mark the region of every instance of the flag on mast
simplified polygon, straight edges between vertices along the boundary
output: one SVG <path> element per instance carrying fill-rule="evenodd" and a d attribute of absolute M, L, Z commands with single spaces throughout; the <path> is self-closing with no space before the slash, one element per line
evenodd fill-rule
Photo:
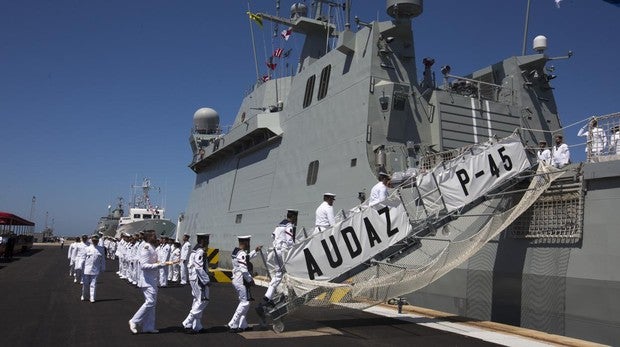
<path fill-rule="evenodd" d="M 281 36 L 283 37 L 285 41 L 289 41 L 288 40 L 292 33 L 292 27 L 288 27 L 290 28 L 284 30 L 281 32 Z"/>
<path fill-rule="evenodd" d="M 262 28 L 263 26 L 262 19 L 261 15 L 253 13 L 249 11 L 245 12 L 247 13 L 250 19 L 254 21 Z"/>
<path fill-rule="evenodd" d="M 279 58 L 281 57 L 283 53 L 283 49 L 282 48 L 278 48 L 274 50 L 273 55 L 275 57 Z"/>

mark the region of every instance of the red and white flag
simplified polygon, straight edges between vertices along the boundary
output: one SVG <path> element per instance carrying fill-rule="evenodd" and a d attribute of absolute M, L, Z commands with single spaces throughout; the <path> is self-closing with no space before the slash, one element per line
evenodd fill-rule
<path fill-rule="evenodd" d="M 292 27 L 288 27 L 290 28 L 284 30 L 281 32 L 281 36 L 287 41 L 291 35 L 292 33 Z"/>
<path fill-rule="evenodd" d="M 283 49 L 282 48 L 278 48 L 274 50 L 273 55 L 275 57 L 279 58 L 281 57 L 283 53 Z"/>
<path fill-rule="evenodd" d="M 262 77 L 262 81 L 265 82 L 269 81 L 270 80 L 270 76 L 268 75 L 263 75 Z"/>

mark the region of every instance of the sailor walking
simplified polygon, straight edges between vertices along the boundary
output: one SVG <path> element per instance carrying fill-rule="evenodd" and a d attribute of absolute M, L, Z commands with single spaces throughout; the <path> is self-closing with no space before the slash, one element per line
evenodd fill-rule
<path fill-rule="evenodd" d="M 83 282 L 83 272 L 85 259 L 86 255 L 85 254 L 86 248 L 89 244 L 87 235 L 82 235 L 82 242 L 78 243 L 76 247 L 77 248 L 76 252 L 75 263 L 75 271 L 74 282 L 78 283 L 78 278 L 81 285 Z"/>
<path fill-rule="evenodd" d="M 333 226 L 335 223 L 333 204 L 335 200 L 336 195 L 332 193 L 324 193 L 323 197 L 323 201 L 315 211 L 315 232 L 319 232 L 323 231 L 328 228 Z"/>
<path fill-rule="evenodd" d="M 72 277 L 75 275 L 75 265 L 77 246 L 80 242 L 82 240 L 78 237 L 77 237 L 74 242 L 69 245 L 68 250 L 69 270 L 69 276 Z"/>
<path fill-rule="evenodd" d="M 287 212 L 286 218 L 278 225 L 272 233 L 273 245 L 273 254 L 275 269 L 274 274 L 269 284 L 261 305 L 273 305 L 272 299 L 275 293 L 277 288 L 281 281 L 283 276 L 283 260 L 289 248 L 293 246 L 295 241 L 296 226 L 298 214 L 298 210 L 289 210 Z"/>
<path fill-rule="evenodd" d="M 184 242 L 181 249 L 181 253 L 180 257 L 181 261 L 180 266 L 181 273 L 180 284 L 184 286 L 187 282 L 187 275 L 188 270 L 187 268 L 191 247 L 189 240 L 190 235 L 184 234 L 183 240 Z"/>
<path fill-rule="evenodd" d="M 208 247 L 209 239 L 209 234 L 196 234 L 197 239 L 197 243 L 189 258 L 188 267 L 189 282 L 191 287 L 191 291 L 193 299 L 191 308 L 189 314 L 182 323 L 183 327 L 190 333 L 197 333 L 201 331 L 203 327 L 201 322 L 204 309 L 205 309 L 209 302 L 209 288 L 210 282 L 209 277 L 204 267 L 204 249 Z"/>
<path fill-rule="evenodd" d="M 147 333 L 158 333 L 159 331 L 155 329 L 155 309 L 157 299 L 159 268 L 169 264 L 158 262 L 156 250 L 157 241 L 154 229 L 145 232 L 144 236 L 145 240 L 140 247 L 139 252 L 139 263 L 141 270 L 138 285 L 142 291 L 145 299 L 144 303 L 129 321 L 129 327 L 131 332 L 135 334 L 138 333 L 138 327 L 140 327 L 142 332 Z"/>
<path fill-rule="evenodd" d="M 250 270 L 252 267 L 249 260 L 257 255 L 257 251 L 263 247 L 259 246 L 254 250 L 249 253 L 251 235 L 246 236 L 238 236 L 239 246 L 233 250 L 232 255 L 233 274 L 232 281 L 233 286 L 238 295 L 239 303 L 233 316 L 227 325 L 230 332 L 241 332 L 249 329 L 247 322 L 247 314 L 249 310 L 249 289 L 254 283 Z"/>
<path fill-rule="evenodd" d="M 371 190 L 369 201 L 369 206 L 373 206 L 382 202 L 388 198 L 388 188 L 390 177 L 385 171 L 380 171 L 378 177 L 379 181 Z"/>
<path fill-rule="evenodd" d="M 96 293 L 97 278 L 100 273 L 105 271 L 105 251 L 103 247 L 98 245 L 99 241 L 99 236 L 94 234 L 91 238 L 91 243 L 85 250 L 85 259 L 83 271 L 83 276 L 84 280 L 83 282 L 81 300 L 85 301 L 88 296 L 91 303 L 95 303 Z"/>

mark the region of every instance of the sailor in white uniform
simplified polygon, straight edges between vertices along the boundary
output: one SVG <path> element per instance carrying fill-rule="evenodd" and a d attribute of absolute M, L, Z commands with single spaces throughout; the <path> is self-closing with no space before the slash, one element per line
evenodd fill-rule
<path fill-rule="evenodd" d="M 181 274 L 180 284 L 184 286 L 187 282 L 188 269 L 187 268 L 189 257 L 191 250 L 191 245 L 189 241 L 190 236 L 184 233 L 183 242 L 181 250 L 181 261 L 180 266 Z"/>
<path fill-rule="evenodd" d="M 583 126 L 578 132 L 578 136 L 587 138 L 587 144 L 585 150 L 586 154 L 588 154 L 588 149 L 590 149 L 593 156 L 601 155 L 607 146 L 607 137 L 604 130 L 602 128 L 598 127 L 598 123 L 596 119 L 592 119 L 589 123 Z"/>
<path fill-rule="evenodd" d="M 168 237 L 163 236 L 161 241 L 158 252 L 158 260 L 161 262 L 168 262 L 170 259 L 170 244 L 166 241 L 168 241 Z M 167 287 L 168 283 L 168 272 L 169 266 L 166 266 L 159 269 L 159 283 L 160 287 Z"/>
<path fill-rule="evenodd" d="M 249 253 L 251 235 L 246 236 L 238 236 L 239 243 L 239 247 L 234 249 L 232 253 L 232 263 L 233 267 L 232 276 L 232 284 L 238 295 L 239 304 L 233 316 L 227 325 L 231 332 L 240 332 L 251 329 L 247 323 L 247 314 L 249 310 L 249 289 L 254 283 L 251 273 L 252 269 L 250 259 L 256 256 L 257 252 L 263 247 L 259 246 L 254 250 Z"/>
<path fill-rule="evenodd" d="M 556 135 L 555 140 L 556 144 L 553 148 L 552 153 L 552 165 L 557 168 L 562 168 L 570 163 L 570 151 L 567 144 L 563 142 L 563 136 L 559 135 Z"/>
<path fill-rule="evenodd" d="M 76 252 L 75 265 L 75 273 L 74 282 L 78 282 L 78 279 L 80 284 L 83 284 L 83 273 L 86 247 L 89 246 L 88 238 L 85 234 L 82 237 L 82 242 L 77 244 L 76 248 L 77 248 Z"/>
<path fill-rule="evenodd" d="M 371 190 L 369 201 L 369 206 L 373 206 L 382 202 L 388 198 L 388 188 L 390 177 L 386 172 L 380 171 L 378 177 L 379 181 Z"/>
<path fill-rule="evenodd" d="M 281 281 L 283 276 L 283 261 L 289 248 L 293 246 L 295 241 L 296 226 L 298 214 L 298 211 L 289 209 L 287 212 L 286 218 L 278 225 L 272 233 L 274 258 L 275 258 L 275 272 L 269 284 L 261 305 L 273 305 L 272 299 L 275 293 L 277 288 Z"/>
<path fill-rule="evenodd" d="M 551 163 L 551 152 L 549 148 L 546 148 L 547 143 L 543 140 L 542 139 L 539 143 L 540 147 L 537 153 L 537 155 L 539 162 L 543 162 L 546 164 L 550 165 Z"/>
<path fill-rule="evenodd" d="M 141 244 L 139 251 L 139 263 L 141 270 L 138 285 L 142 291 L 145 299 L 144 303 L 129 321 L 129 327 L 131 332 L 135 334 L 138 333 L 138 326 L 143 333 L 158 333 L 159 331 L 155 329 L 155 309 L 157 299 L 159 268 L 169 264 L 158 261 L 155 249 L 157 241 L 154 229 L 145 232 L 144 237 L 146 241 Z"/>
<path fill-rule="evenodd" d="M 183 327 L 190 333 L 197 333 L 201 331 L 203 327 L 201 323 L 203 312 L 209 302 L 209 288 L 210 282 L 209 277 L 205 269 L 204 249 L 208 248 L 209 238 L 209 234 L 196 234 L 197 243 L 189 257 L 188 266 L 188 273 L 190 286 L 193 299 L 191 308 L 189 314 L 182 323 Z"/>
<path fill-rule="evenodd" d="M 77 246 L 81 241 L 81 240 L 78 236 L 75 240 L 68 248 L 69 271 L 69 276 L 72 277 L 75 275 L 75 265 Z"/>
<path fill-rule="evenodd" d="M 94 234 L 91 238 L 91 243 L 85 250 L 85 259 L 83 273 L 84 283 L 83 283 L 81 299 L 84 302 L 88 296 L 91 303 L 94 303 L 96 299 L 96 292 L 97 278 L 100 273 L 105 271 L 105 251 L 103 247 L 98 245 L 99 241 L 99 236 Z"/>
<path fill-rule="evenodd" d="M 323 197 L 323 201 L 315 211 L 315 232 L 319 232 L 323 231 L 328 228 L 333 226 L 335 223 L 333 204 L 335 200 L 336 195 L 332 193 L 324 193 Z"/>

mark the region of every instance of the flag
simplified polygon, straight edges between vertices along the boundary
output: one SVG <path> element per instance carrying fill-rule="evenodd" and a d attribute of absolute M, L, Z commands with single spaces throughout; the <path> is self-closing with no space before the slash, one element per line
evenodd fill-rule
<path fill-rule="evenodd" d="M 269 81 L 270 79 L 269 75 L 263 75 L 262 77 L 262 81 L 265 82 Z"/>
<path fill-rule="evenodd" d="M 289 56 L 292 51 L 292 48 L 290 49 L 285 52 L 284 52 L 283 56 L 286 58 Z"/>
<path fill-rule="evenodd" d="M 275 69 L 277 65 L 276 63 L 273 63 L 273 56 L 271 57 L 269 57 L 269 59 L 266 63 L 266 64 L 271 70 L 275 70 Z"/>
<path fill-rule="evenodd" d="M 255 14 L 250 12 L 250 11 L 245 12 L 248 14 L 249 18 L 257 23 L 261 28 L 263 27 L 262 18 L 259 14 Z"/>
<path fill-rule="evenodd" d="M 274 50 L 273 55 L 275 57 L 279 58 L 281 57 L 283 53 L 283 49 L 282 48 L 278 48 Z"/>
<path fill-rule="evenodd" d="M 287 41 L 291 35 L 292 31 L 292 27 L 288 27 L 290 28 L 284 30 L 281 32 L 281 36 Z"/>
<path fill-rule="evenodd" d="M 563 0 L 554 0 L 555 2 L 556 7 L 559 8 L 560 8 L 560 2 Z"/>

